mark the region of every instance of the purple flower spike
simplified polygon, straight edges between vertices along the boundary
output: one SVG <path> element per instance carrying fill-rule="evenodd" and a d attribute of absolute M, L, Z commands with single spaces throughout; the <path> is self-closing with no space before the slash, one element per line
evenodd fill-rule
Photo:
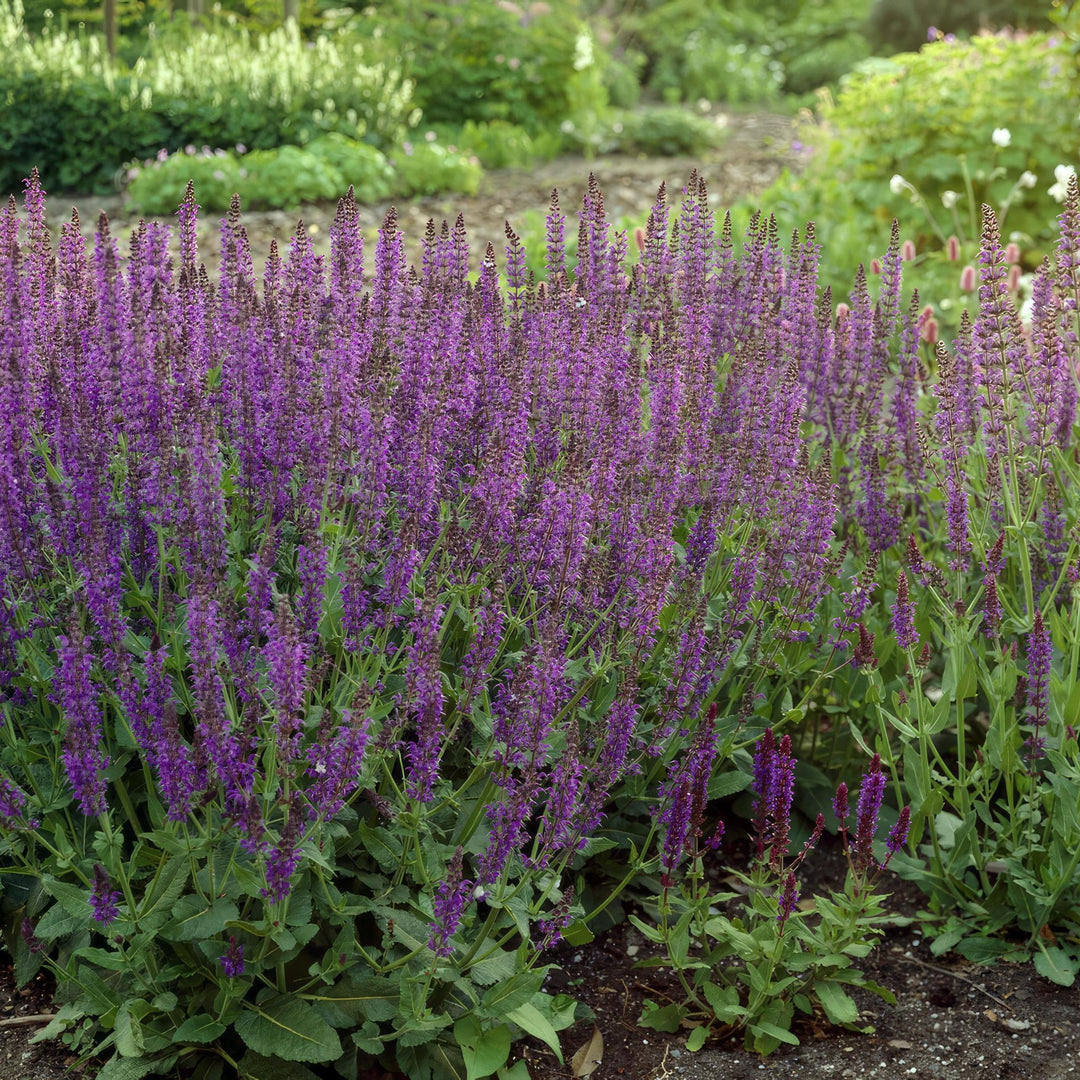
<path fill-rule="evenodd" d="M 909 599 L 908 583 L 905 572 L 901 570 L 898 576 L 896 594 L 896 600 L 892 610 L 892 625 L 899 646 L 903 649 L 917 645 L 919 640 L 914 623 L 914 605 Z"/>
<path fill-rule="evenodd" d="M 119 913 L 118 902 L 120 898 L 120 893 L 112 888 L 109 876 L 104 867 L 99 864 L 95 864 L 93 874 L 91 893 L 89 900 L 94 919 L 105 927 L 111 924 L 117 917 Z"/>
<path fill-rule="evenodd" d="M 910 827 L 910 806 L 905 805 L 900 812 L 897 822 L 887 836 L 886 843 L 887 854 L 881 865 L 882 869 L 886 868 L 894 855 L 903 848 L 906 843 Z"/>
<path fill-rule="evenodd" d="M 430 926 L 431 935 L 427 946 L 439 957 L 449 957 L 454 951 L 449 939 L 457 932 L 470 893 L 473 887 L 473 881 L 462 878 L 463 852 L 459 846 L 450 861 L 445 879 L 440 885 L 433 905 L 434 919 Z"/>
<path fill-rule="evenodd" d="M 793 914 L 799 898 L 796 879 L 793 872 L 789 872 L 784 880 L 779 900 L 777 920 L 782 931 L 789 917 Z"/>
<path fill-rule="evenodd" d="M 244 949 L 242 944 L 237 942 L 235 937 L 230 936 L 229 945 L 224 955 L 220 957 L 220 962 L 226 976 L 231 979 L 236 978 L 242 975 L 245 967 L 244 960 Z"/>
<path fill-rule="evenodd" d="M 1047 722 L 1047 712 L 1049 677 L 1052 660 L 1052 643 L 1040 611 L 1036 611 L 1033 628 L 1028 639 L 1028 703 L 1030 711 L 1030 722 L 1033 732 L 1024 745 L 1026 758 L 1030 762 L 1045 755 L 1045 738 L 1041 733 Z"/>
<path fill-rule="evenodd" d="M 863 778 L 856 807 L 856 835 L 854 844 L 855 864 L 858 872 L 864 872 L 872 860 L 872 844 L 876 831 L 885 788 L 885 777 L 881 770 L 881 755 L 875 754 L 872 760 L 869 772 Z"/>

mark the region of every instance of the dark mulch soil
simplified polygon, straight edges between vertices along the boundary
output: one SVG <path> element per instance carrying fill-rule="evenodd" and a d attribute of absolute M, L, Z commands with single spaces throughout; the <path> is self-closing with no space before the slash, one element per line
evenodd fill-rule
<path fill-rule="evenodd" d="M 653 947 L 633 927 L 623 923 L 584 948 L 561 950 L 555 958 L 562 970 L 552 975 L 546 989 L 569 992 L 593 1011 L 604 1041 L 603 1064 L 592 1074 L 593 1080 L 746 1080 L 767 1075 L 814 1080 L 857 1077 L 897 1080 L 908 1077 L 937 1077 L 946 1080 L 1053 1080 L 1080 1075 L 1080 985 L 1065 989 L 1039 976 L 1030 963 L 977 966 L 954 956 L 934 957 L 917 920 L 905 927 L 889 927 L 882 942 L 860 966 L 871 980 L 893 991 L 898 1001 L 893 1007 L 869 992 L 855 991 L 861 1027 L 874 1026 L 872 1035 L 830 1027 L 820 1016 L 797 1020 L 798 1047 L 783 1047 L 764 1059 L 743 1050 L 741 1037 L 709 1042 L 697 1054 L 685 1050 L 685 1033 L 670 1035 L 636 1027 L 646 998 L 663 1004 L 680 996 L 663 970 L 633 967 Z M 841 885 L 845 862 L 833 844 L 808 859 L 802 890 L 804 896 Z M 878 888 L 892 891 L 887 910 L 894 916 L 912 918 L 924 910 L 923 897 L 914 886 L 886 873 Z M 572 1071 L 541 1043 L 530 1043 L 515 1056 L 526 1056 L 533 1080 L 569 1080 Z M 594 1020 L 584 1020 L 561 1035 L 565 1062 L 592 1036 Z"/>

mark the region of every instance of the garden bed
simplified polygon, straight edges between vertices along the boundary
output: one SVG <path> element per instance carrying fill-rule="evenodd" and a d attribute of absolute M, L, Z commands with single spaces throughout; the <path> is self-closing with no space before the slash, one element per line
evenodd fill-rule
<path fill-rule="evenodd" d="M 1028 1078 L 1059 1080 L 1080 1074 L 1080 987 L 1060 988 L 1037 974 L 1031 964 L 974 965 L 953 955 L 934 956 L 917 918 L 925 911 L 923 895 L 914 886 L 890 875 L 882 885 L 893 890 L 887 907 L 901 925 L 889 926 L 881 943 L 862 966 L 871 979 L 895 992 L 898 1004 L 890 1006 L 872 994 L 856 991 L 861 1024 L 875 1028 L 869 1035 L 833 1027 L 815 1016 L 796 1025 L 799 1047 L 783 1048 L 764 1059 L 743 1050 L 740 1038 L 710 1043 L 694 1055 L 685 1048 L 685 1037 L 640 1028 L 636 1023 L 647 1000 L 661 1002 L 678 988 L 660 971 L 634 967 L 648 953 L 649 943 L 628 923 L 619 924 L 584 947 L 559 946 L 552 958 L 559 968 L 550 975 L 546 990 L 570 994 L 591 1009 L 604 1041 L 603 1060 L 593 1075 L 596 1080 L 622 1077 L 628 1080 L 750 1080 L 763 1074 L 812 1080 L 853 1077 L 939 1077 L 945 1080 Z M 0 1080 L 57 1080 L 72 1076 L 93 1077 L 94 1067 L 67 1071 L 75 1059 L 60 1043 L 30 1045 L 38 1023 L 3 1024 L 13 1018 L 51 1012 L 51 980 L 42 975 L 23 990 L 15 990 L 9 965 L 0 969 Z M 844 861 L 835 842 L 830 842 L 808 862 L 803 891 L 842 888 Z M 568 1080 L 572 1072 L 542 1043 L 530 1039 L 513 1050 L 512 1059 L 525 1058 L 532 1080 Z M 594 1032 L 591 1018 L 562 1033 L 561 1042 L 565 1063 Z M 392 1080 L 376 1069 L 363 1080 Z"/>

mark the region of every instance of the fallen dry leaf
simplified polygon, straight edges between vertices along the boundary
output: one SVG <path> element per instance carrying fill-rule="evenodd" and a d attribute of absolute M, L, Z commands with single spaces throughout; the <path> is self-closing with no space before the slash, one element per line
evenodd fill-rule
<path fill-rule="evenodd" d="M 907 1040 L 897 1039 L 893 1039 L 888 1041 L 889 1046 L 896 1049 L 909 1049 L 913 1048 L 913 1044 Z"/>
<path fill-rule="evenodd" d="M 594 1026 L 594 1030 L 590 1039 L 575 1052 L 571 1061 L 572 1076 L 576 1078 L 589 1077 L 602 1062 L 604 1045 L 602 1036 L 599 1028 Z"/>

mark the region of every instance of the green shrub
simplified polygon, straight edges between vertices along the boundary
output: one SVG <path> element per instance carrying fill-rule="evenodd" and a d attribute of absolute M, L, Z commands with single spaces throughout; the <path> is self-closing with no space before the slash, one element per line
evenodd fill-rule
<path fill-rule="evenodd" d="M 1051 243 L 1058 204 L 1049 193 L 1056 166 L 1080 156 L 1080 140 L 1065 48 L 1040 33 L 1027 36 L 979 36 L 968 42 L 935 42 L 918 52 L 869 61 L 847 77 L 835 101 L 827 100 L 820 111 L 821 125 L 802 136 L 814 149 L 804 173 L 797 177 L 786 175 L 754 202 L 790 220 L 814 220 L 828 244 L 822 272 L 826 281 L 845 292 L 851 264 L 869 263 L 884 248 L 894 216 L 921 254 L 942 249 L 945 238 L 958 229 L 940 200 L 944 191 L 960 192 L 966 237 L 972 241 L 978 233 L 978 207 L 985 202 L 998 209 L 1008 203 L 1007 232 L 1025 246 L 1030 266 L 1036 265 Z M 898 174 L 921 194 L 933 224 L 922 206 L 912 206 L 909 186 L 890 190 L 890 178 Z M 1016 190 L 1017 180 L 1025 171 L 1036 175 L 1035 187 Z M 1009 129 L 1008 146 L 994 145 L 994 129 Z"/>
<path fill-rule="evenodd" d="M 430 124 L 459 124 L 464 122 L 511 121 L 534 133 L 576 113 L 602 114 L 606 101 L 597 46 L 590 31 L 577 15 L 577 4 L 568 0 L 554 0 L 525 10 L 484 0 L 464 0 L 451 4 L 434 0 L 396 0 L 370 8 L 354 25 L 365 35 L 378 36 L 400 51 L 408 75 L 415 83 L 415 99 Z"/>
<path fill-rule="evenodd" d="M 485 169 L 510 168 L 525 168 L 537 161 L 551 160 L 561 151 L 563 141 L 559 131 L 543 131 L 534 135 L 518 125 L 503 121 L 476 122 L 469 120 L 458 128 L 442 125 L 437 131 L 440 138 L 446 143 L 476 157 Z"/>
<path fill-rule="evenodd" d="M 870 52 L 862 33 L 870 0 L 764 0 L 754 3 L 743 0 L 647 0 L 625 12 L 618 22 L 613 52 L 632 56 L 640 53 L 644 58 L 642 78 L 650 91 L 670 102 L 706 99 L 734 104 L 769 102 L 786 93 L 803 93 L 825 83 L 834 81 Z"/>
<path fill-rule="evenodd" d="M 312 141 L 306 149 L 314 156 L 339 172 L 345 184 L 353 186 L 355 198 L 361 203 L 376 203 L 391 197 L 394 185 L 394 170 L 385 155 L 375 147 L 333 132 Z M 331 197 L 338 197 L 336 192 Z"/>
<path fill-rule="evenodd" d="M 210 32 L 173 28 L 151 40 L 146 55 L 131 69 L 105 55 L 99 38 L 68 34 L 51 26 L 32 39 L 23 30 L 19 0 L 0 0 L 0 48 L 6 61 L 0 73 L 0 194 L 18 190 L 32 165 L 38 167 L 45 185 L 54 189 L 109 190 L 123 161 L 152 157 L 161 147 L 173 152 L 187 145 L 225 147 L 241 143 L 253 149 L 268 149 L 285 144 L 302 145 L 330 130 L 386 146 L 401 140 L 411 115 L 410 86 L 396 70 L 378 63 L 365 63 L 365 45 L 352 34 L 325 35 L 303 43 L 293 25 L 260 36 L 221 23 Z"/>
<path fill-rule="evenodd" d="M 616 148 L 626 153 L 660 156 L 697 155 L 717 145 L 722 137 L 722 131 L 713 121 L 683 108 L 673 107 L 655 107 L 622 115 L 613 127 L 613 141 Z"/>
<path fill-rule="evenodd" d="M 477 194 L 483 171 L 478 160 L 436 142 L 421 141 L 414 144 L 406 143 L 392 158 L 396 173 L 395 194 L 405 198 L 434 195 L 449 192 L 473 195 Z"/>
<path fill-rule="evenodd" d="M 972 33 L 988 27 L 1017 26 L 1032 28 L 1046 26 L 1048 5 L 1040 0 L 876 0 L 868 21 L 868 38 L 876 51 L 891 52 L 916 49 L 927 40 L 928 28 L 935 28 L 943 33 Z"/>
<path fill-rule="evenodd" d="M 189 148 L 184 152 L 162 157 L 129 171 L 128 195 L 140 213 L 165 216 L 172 213 L 189 180 L 194 181 L 201 206 L 210 211 L 226 211 L 234 193 L 239 193 L 245 206 L 253 209 L 295 208 L 303 202 L 334 199 L 351 184 L 359 202 L 376 202 L 391 196 L 395 173 L 384 155 L 373 147 L 334 133 L 317 139 L 304 148 L 290 146 L 241 154 L 219 150 Z"/>

